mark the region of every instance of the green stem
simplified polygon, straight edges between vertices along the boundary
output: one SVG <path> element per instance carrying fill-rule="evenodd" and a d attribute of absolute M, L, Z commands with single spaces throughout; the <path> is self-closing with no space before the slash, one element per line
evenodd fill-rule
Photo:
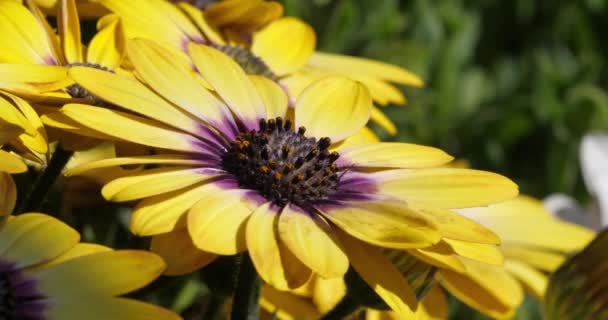
<path fill-rule="evenodd" d="M 19 213 L 38 211 L 41 209 L 43 203 L 56 180 L 73 154 L 73 151 L 64 150 L 60 145 L 58 145 L 45 169 L 38 177 L 29 194 L 21 204 L 16 212 Z"/>
<path fill-rule="evenodd" d="M 340 320 L 346 318 L 357 310 L 359 305 L 351 296 L 352 295 L 347 294 L 336 306 L 321 318 L 321 320 Z"/>
<path fill-rule="evenodd" d="M 261 281 L 248 254 L 242 254 L 241 259 L 240 268 L 238 272 L 238 278 L 233 303 L 231 315 L 231 320 L 257 320 L 259 312 L 259 299 L 260 295 Z"/>

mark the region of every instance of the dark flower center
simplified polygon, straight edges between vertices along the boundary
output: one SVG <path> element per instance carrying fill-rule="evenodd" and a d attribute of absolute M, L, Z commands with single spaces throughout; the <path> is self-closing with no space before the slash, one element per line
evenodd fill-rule
<path fill-rule="evenodd" d="M 8 274 L 4 272 L 0 272 L 0 319 L 4 320 L 8 320 L 15 319 L 15 310 L 16 300 L 14 290 L 11 285 Z"/>
<path fill-rule="evenodd" d="M 270 79 L 275 80 L 276 76 L 261 58 L 258 57 L 248 50 L 237 46 L 223 45 L 225 46 L 216 46 L 216 48 L 229 56 L 236 62 L 240 65 L 247 74 L 258 75 L 266 77 Z"/>
<path fill-rule="evenodd" d="M 90 100 L 94 105 L 99 106 L 107 106 L 107 103 L 90 93 L 89 91 L 77 84 L 74 84 L 64 89 L 73 98 L 77 98 Z M 113 73 L 115 72 L 106 67 L 101 65 L 86 62 L 84 63 L 74 63 L 66 65 L 69 67 L 74 67 L 79 66 L 92 68 L 109 72 Z"/>
<path fill-rule="evenodd" d="M 331 143 L 329 138 L 325 137 L 318 140 L 304 135 L 305 127 L 300 127 L 297 132 L 291 130 L 291 121 L 279 118 L 260 121 L 260 131 L 241 132 L 224 155 L 222 165 L 224 169 L 234 175 L 242 187 L 256 190 L 267 199 L 281 206 L 291 203 L 306 207 L 317 201 L 326 199 L 336 191 L 339 179 L 339 169 L 334 162 L 339 158 L 338 153 L 327 151 Z"/>

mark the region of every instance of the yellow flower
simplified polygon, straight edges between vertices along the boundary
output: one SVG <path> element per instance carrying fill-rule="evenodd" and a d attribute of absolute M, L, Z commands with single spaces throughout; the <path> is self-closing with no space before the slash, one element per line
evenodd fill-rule
<path fill-rule="evenodd" d="M 61 109 L 66 117 L 82 126 L 81 134 L 146 145 L 156 149 L 155 155 L 118 158 L 96 162 L 73 169 L 71 173 L 117 165 L 150 164 L 155 166 L 112 181 L 102 189 L 103 196 L 112 201 L 142 200 L 135 209 L 131 221 L 131 231 L 142 236 L 158 235 L 153 240 L 153 248 L 166 254 L 170 273 L 177 274 L 194 270 L 220 255 L 233 255 L 247 250 L 260 276 L 273 286 L 284 289 L 298 287 L 307 281 L 313 271 L 324 277 L 341 277 L 351 262 L 367 282 L 383 284 L 377 290 L 392 308 L 407 313 L 415 297 L 404 279 L 392 279 L 390 273 L 378 273 L 382 265 L 367 260 L 375 255 L 376 246 L 403 249 L 427 247 L 445 238 L 496 244 L 498 240 L 493 234 L 447 209 L 487 205 L 517 195 L 517 186 L 505 177 L 487 172 L 462 169 L 432 168 L 451 161 L 452 157 L 435 148 L 403 143 L 352 144 L 347 141 L 366 125 L 370 114 L 371 98 L 365 86 L 346 78 L 330 77 L 310 85 L 301 95 L 294 110 L 289 110 L 285 93 L 272 81 L 264 77 L 247 75 L 228 55 L 208 46 L 189 43 L 188 50 L 204 80 L 204 85 L 188 66 L 173 59 L 163 46 L 148 40 L 139 39 L 128 42 L 127 51 L 136 73 L 145 84 L 130 77 L 86 67 L 70 68 L 70 76 L 82 87 L 124 111 L 78 104 L 68 104 Z M 177 248 L 196 252 L 187 255 Z"/>
<path fill-rule="evenodd" d="M 190 60 L 186 53 L 188 43 L 193 42 L 203 44 L 217 48 L 231 56 L 250 74 L 263 75 L 277 82 L 286 90 L 293 106 L 304 89 L 314 82 L 328 76 L 344 76 L 362 83 L 367 86 L 374 101 L 382 105 L 389 103 L 402 104 L 406 102 L 402 92 L 390 83 L 395 83 L 419 87 L 423 85 L 423 81 L 415 75 L 397 66 L 367 59 L 319 52 L 315 52 L 316 36 L 313 29 L 301 20 L 293 17 L 285 17 L 275 20 L 253 34 L 244 42 L 219 31 L 206 18 L 210 12 L 203 13 L 188 3 L 180 2 L 176 6 L 164 0 L 136 0 L 132 1 L 112 0 L 98 0 L 106 7 L 121 17 L 127 38 L 146 38 L 163 44 L 172 50 L 173 59 L 179 59 L 188 64 Z M 396 127 L 379 109 L 373 106 L 371 118 L 391 134 L 396 133 Z M 217 7 L 223 14 L 218 16 L 229 17 L 239 10 L 225 11 L 228 7 L 245 1 L 227 1 L 218 3 Z M 149 19 L 141 19 L 142 14 Z"/>
<path fill-rule="evenodd" d="M 533 198 L 522 195 L 512 200 L 492 205 L 486 208 L 477 208 L 458 211 L 486 226 L 498 234 L 502 240 L 501 250 L 505 257 L 505 268 L 515 279 L 519 280 L 524 288 L 539 299 L 543 299 L 548 277 L 566 258 L 570 254 L 582 249 L 594 236 L 594 232 L 589 229 L 558 219 L 545 210 L 541 202 Z"/>
<path fill-rule="evenodd" d="M 61 90 L 70 84 L 67 74 L 67 67 L 82 65 L 103 69 L 114 70 L 119 67 L 122 57 L 122 41 L 118 19 L 109 16 L 98 23 L 100 29 L 90 42 L 86 51 L 81 41 L 80 22 L 74 0 L 60 0 L 60 10 L 58 17 L 58 35 L 48 23 L 44 15 L 37 6 L 30 2 L 27 8 L 15 1 L 0 1 L 0 36 L 0 44 L 2 48 L 0 55 L 0 70 L 4 79 L 0 81 L 0 88 L 11 91 L 36 97 L 44 92 Z M 96 100 L 76 86 L 69 86 L 64 91 L 43 95 L 40 99 L 45 102 L 52 102 L 56 99 L 61 102 L 70 97 Z"/>
<path fill-rule="evenodd" d="M 178 315 L 156 306 L 129 299 L 117 297 L 143 287 L 159 276 L 165 267 L 162 259 L 153 253 L 129 250 L 113 251 L 109 248 L 93 244 L 79 243 L 79 234 L 68 226 L 45 214 L 29 213 L 12 217 L 0 228 L 0 318 L 5 319 L 55 319 L 59 320 L 76 319 L 122 319 L 126 320 L 169 319 L 181 319 Z"/>
<path fill-rule="evenodd" d="M 102 6 L 94 1 L 88 0 L 76 0 L 76 4 L 80 18 L 92 18 L 101 17 L 109 12 Z M 28 0 L 34 2 L 38 6 L 46 13 L 53 15 L 56 15 L 61 2 L 61 0 Z"/>
<path fill-rule="evenodd" d="M 48 144 L 45 130 L 41 121 L 34 109 L 27 102 L 20 98 L 9 93 L 0 91 L 0 172 L 19 173 L 26 171 L 27 167 L 23 161 L 24 158 L 42 164 L 46 163 L 48 151 Z"/>

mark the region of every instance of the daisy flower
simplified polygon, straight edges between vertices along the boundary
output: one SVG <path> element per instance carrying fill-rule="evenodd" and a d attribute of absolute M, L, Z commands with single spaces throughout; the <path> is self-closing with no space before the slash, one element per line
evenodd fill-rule
<path fill-rule="evenodd" d="M 127 164 L 148 164 L 154 166 L 109 182 L 101 192 L 111 201 L 141 200 L 134 211 L 130 227 L 134 233 L 143 236 L 159 235 L 153 241 L 153 247 L 168 254 L 171 275 L 202 267 L 219 255 L 233 255 L 247 250 L 259 274 L 266 282 L 280 289 L 295 288 L 305 283 L 313 272 L 324 277 L 344 276 L 350 262 L 362 266 L 360 271 L 392 308 L 408 314 L 414 297 L 406 282 L 393 280 L 390 273 L 377 273 L 379 265 L 367 262 L 362 255 L 375 254 L 372 246 L 406 249 L 428 247 L 439 242 L 443 237 L 497 244 L 497 237 L 481 227 L 470 228 L 473 223 L 446 209 L 486 205 L 516 196 L 518 187 L 507 178 L 493 173 L 465 169 L 433 168 L 453 159 L 437 148 L 398 143 L 352 144 L 348 140 L 366 125 L 370 114 L 371 98 L 365 86 L 347 78 L 329 77 L 313 84 L 304 91 L 293 110 L 289 110 L 284 92 L 272 81 L 264 77 L 248 77 L 238 64 L 223 52 L 205 45 L 188 44 L 189 53 L 204 79 L 203 84 L 188 66 L 176 61 L 164 47 L 148 40 L 139 39 L 128 42 L 128 56 L 143 83 L 129 77 L 90 68 L 77 67 L 70 69 L 70 76 L 81 86 L 123 111 L 78 104 L 67 104 L 61 113 L 81 126 L 83 134 L 145 145 L 157 149 L 155 155 L 117 158 L 90 163 L 71 170 L 71 175 L 88 170 Z"/>
<path fill-rule="evenodd" d="M 93 38 L 86 49 L 81 42 L 80 23 L 75 0 L 60 0 L 57 18 L 58 24 L 58 35 L 52 28 L 39 8 L 31 1 L 27 1 L 27 7 L 16 1 L 0 1 L 0 34 L 0 44 L 3 48 L 0 54 L 0 70 L 6 80 L 0 80 L 0 87 L 6 90 L 27 94 L 30 99 L 40 95 L 43 102 L 52 102 L 54 98 L 62 102 L 71 97 L 95 101 L 95 99 L 77 86 L 70 86 L 70 81 L 67 75 L 67 68 L 74 66 L 85 66 L 107 70 L 116 70 L 121 63 L 122 53 L 121 35 L 118 20 L 111 16 L 100 20 L 98 24 L 100 30 Z M 63 89 L 63 91 L 46 94 L 41 93 Z"/>
<path fill-rule="evenodd" d="M 100 17 L 108 13 L 107 9 L 97 3 L 93 1 L 87 0 L 75 0 L 78 12 L 80 17 L 85 19 L 89 18 L 93 18 Z M 55 15 L 57 12 L 61 2 L 61 0 L 27 0 L 25 1 L 33 2 L 39 7 L 47 14 Z"/>
<path fill-rule="evenodd" d="M 331 75 L 342 76 L 359 81 L 368 87 L 373 99 L 382 106 L 389 103 L 402 104 L 406 102 L 402 92 L 390 83 L 395 83 L 418 87 L 423 86 L 423 81 L 415 75 L 397 66 L 362 58 L 315 52 L 316 38 L 314 31 L 309 25 L 294 17 L 284 17 L 273 21 L 263 28 L 246 37 L 246 41 L 232 38 L 228 35 L 217 30 L 213 24 L 207 21 L 208 11 L 202 12 L 188 3 L 180 2 L 176 6 L 164 0 L 136 0 L 132 1 L 112 0 L 98 0 L 121 18 L 127 38 L 144 38 L 156 41 L 168 47 L 172 52 L 174 58 L 189 63 L 190 59 L 187 55 L 187 45 L 192 42 L 204 44 L 220 50 L 232 57 L 249 74 L 262 75 L 278 83 L 287 91 L 292 106 L 304 89 L 315 81 Z M 378 108 L 372 106 L 371 119 L 392 134 L 396 133 L 396 127 Z M 240 10 L 225 11 L 227 7 L 244 1 L 221 1 L 217 6 L 224 11 L 223 16 L 228 16 Z"/>
<path fill-rule="evenodd" d="M 156 306 L 129 299 L 116 297 L 141 288 L 156 279 L 166 267 L 161 258 L 152 253 L 132 250 L 113 251 L 109 248 L 92 244 L 79 243 L 79 234 L 68 226 L 52 217 L 37 213 L 29 213 L 9 218 L 0 228 L 0 319 L 62 319 L 120 319 L 124 320 L 165 319 L 181 319 L 178 315 Z"/>

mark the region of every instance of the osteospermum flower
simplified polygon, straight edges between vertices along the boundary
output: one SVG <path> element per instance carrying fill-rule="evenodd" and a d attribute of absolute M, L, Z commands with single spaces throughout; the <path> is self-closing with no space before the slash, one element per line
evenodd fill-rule
<path fill-rule="evenodd" d="M 71 97 L 96 101 L 94 98 L 77 86 L 70 86 L 70 81 L 67 77 L 67 68 L 74 66 L 82 66 L 115 71 L 121 63 L 122 55 L 122 42 L 118 19 L 108 18 L 99 21 L 100 30 L 93 38 L 86 49 L 81 42 L 80 21 L 74 0 L 60 0 L 57 17 L 58 34 L 52 29 L 41 10 L 30 0 L 27 7 L 16 1 L 0 1 L 0 41 L 2 48 L 0 55 L 0 71 L 4 71 L 3 76 L 7 80 L 0 80 L 0 87 L 10 91 L 26 94 L 32 99 L 41 94 L 43 102 L 50 102 L 54 98 L 62 102 Z M 51 91 L 53 94 L 42 94 Z"/>
<path fill-rule="evenodd" d="M 24 100 L 16 96 L 9 93 L 0 91 L 0 172 L 19 173 L 26 171 L 27 167 L 23 161 L 24 158 L 42 164 L 46 163 L 48 151 L 48 145 L 45 130 L 41 121 L 34 109 Z"/>
<path fill-rule="evenodd" d="M 497 233 L 502 240 L 501 249 L 505 257 L 505 269 L 527 290 L 536 297 L 542 300 L 546 289 L 549 275 L 559 267 L 570 254 L 580 250 L 594 238 L 594 232 L 590 229 L 560 220 L 546 211 L 541 202 L 533 198 L 522 195 L 512 200 L 482 208 L 476 208 L 461 210 L 459 212 L 481 223 Z"/>
<path fill-rule="evenodd" d="M 347 139 L 364 127 L 369 118 L 371 99 L 366 88 L 359 83 L 343 78 L 330 77 L 312 85 L 303 92 L 293 113 L 289 111 L 285 94 L 275 83 L 264 77 L 249 77 L 229 56 L 209 46 L 190 44 L 188 49 L 205 82 L 201 82 L 188 66 L 175 61 L 161 45 L 145 40 L 128 42 L 128 54 L 137 74 L 146 84 L 129 77 L 90 68 L 71 68 L 70 75 L 82 87 L 124 111 L 70 103 L 62 108 L 63 114 L 81 126 L 83 134 L 142 144 L 156 149 L 155 155 L 112 159 L 92 163 L 73 170 L 72 174 L 92 169 L 129 164 L 154 164 L 152 168 L 111 181 L 102 189 L 103 196 L 114 201 L 142 200 L 134 210 L 130 229 L 139 236 L 162 235 L 153 240 L 153 247 L 166 253 L 171 275 L 190 271 L 207 263 L 219 255 L 231 255 L 248 250 L 256 269 L 265 281 L 278 288 L 293 288 L 303 284 L 313 272 L 325 277 L 340 277 L 346 272 L 352 254 L 362 263 L 360 250 L 366 242 L 376 246 L 403 249 L 429 246 L 438 242 L 442 236 L 496 242 L 482 227 L 464 230 L 460 216 L 443 209 L 485 205 L 517 195 L 517 186 L 503 176 L 474 170 L 433 168 L 453 159 L 440 150 L 423 146 L 395 143 L 353 144 Z M 361 270 L 369 280 L 380 284 L 375 288 L 391 307 L 406 313 L 410 312 L 405 302 L 412 297 L 407 285 L 363 265 Z"/>
<path fill-rule="evenodd" d="M 36 213 L 29 213 L 9 218 L 7 222 L 0 227 L 0 319 L 30 319 L 34 320 L 53 319 L 120 319 L 124 320 L 165 319 L 181 319 L 178 315 L 156 306 L 129 299 L 117 297 L 143 287 L 159 276 L 165 267 L 161 258 L 152 253 L 132 250 L 116 251 L 98 245 L 79 243 L 79 234 L 68 226 L 52 217 Z"/>
<path fill-rule="evenodd" d="M 315 52 L 316 36 L 313 29 L 301 20 L 293 17 L 284 17 L 273 21 L 263 28 L 245 37 L 246 41 L 239 34 L 237 39 L 219 31 L 206 19 L 211 13 L 207 11 L 202 12 L 188 3 L 180 2 L 176 6 L 164 0 L 137 0 L 133 1 L 111 0 L 98 0 L 106 7 L 121 17 L 127 39 L 140 37 L 153 40 L 167 46 L 176 60 L 183 60 L 186 64 L 190 60 L 184 53 L 189 42 L 205 44 L 220 50 L 232 57 L 249 74 L 265 76 L 281 85 L 287 92 L 292 104 L 306 87 L 315 81 L 331 75 L 344 76 L 358 81 L 367 86 L 373 99 L 381 105 L 389 103 L 403 104 L 405 99 L 402 93 L 390 83 L 396 83 L 418 87 L 423 85 L 422 80 L 415 75 L 397 66 L 362 58 Z M 235 18 L 239 10 L 235 10 L 231 7 L 244 1 L 226 1 L 206 9 L 220 12 L 217 16 Z M 393 134 L 397 131 L 394 125 L 375 105 L 372 109 L 371 119 Z M 253 7 L 261 2 L 251 1 Z M 141 19 L 141 15 L 145 15 L 149 19 Z M 243 22 L 249 21 L 246 15 Z"/>

